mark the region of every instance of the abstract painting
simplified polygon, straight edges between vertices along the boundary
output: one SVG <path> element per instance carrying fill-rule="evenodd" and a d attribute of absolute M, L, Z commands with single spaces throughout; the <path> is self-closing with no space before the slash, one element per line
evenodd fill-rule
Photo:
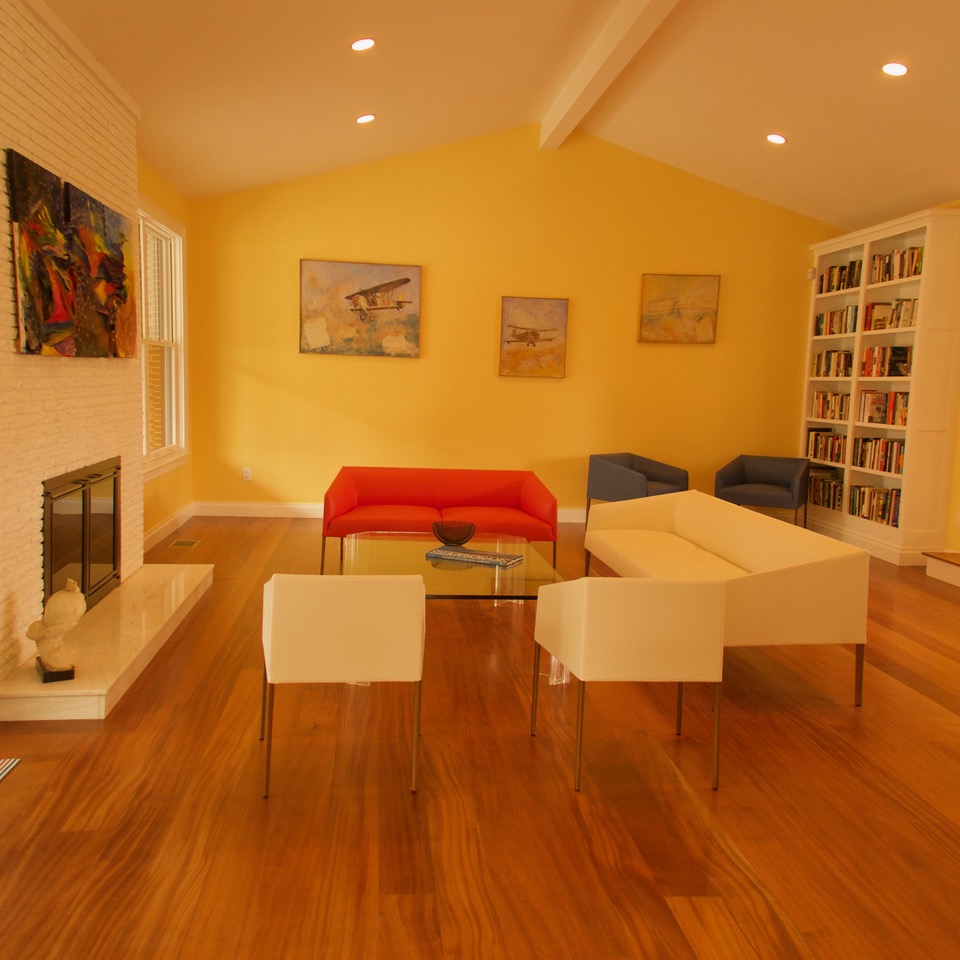
<path fill-rule="evenodd" d="M 137 326 L 131 267 L 131 221 L 20 154 L 7 149 L 7 166 L 17 295 L 19 348 L 22 353 L 71 357 L 132 357 L 136 355 Z"/>
<path fill-rule="evenodd" d="M 304 259 L 300 261 L 300 353 L 311 353 L 365 356 L 420 357 L 420 320 L 421 268 L 417 266 L 361 263 Z"/>
<path fill-rule="evenodd" d="M 642 280 L 640 341 L 671 343 L 715 343 L 716 337 L 720 276 L 716 275 L 676 275 L 644 274 Z"/>
<path fill-rule="evenodd" d="M 499 374 L 503 376 L 546 377 L 563 378 L 565 373 L 566 336 L 568 300 L 554 298 L 506 297 L 502 298 Z"/>

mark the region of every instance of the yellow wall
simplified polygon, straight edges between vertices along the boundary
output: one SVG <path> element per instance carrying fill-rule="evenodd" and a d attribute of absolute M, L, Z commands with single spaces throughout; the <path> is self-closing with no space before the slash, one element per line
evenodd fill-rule
<path fill-rule="evenodd" d="M 794 455 L 798 447 L 811 244 L 841 231 L 662 165 L 584 134 L 555 151 L 539 150 L 535 126 L 191 204 L 188 293 L 192 446 L 195 500 L 317 503 L 341 464 L 448 465 L 534 469 L 567 507 L 582 507 L 588 453 L 626 449 L 688 467 L 692 486 L 711 491 L 715 469 L 740 451 Z M 299 259 L 304 258 L 421 265 L 423 285 L 420 359 L 299 354 Z M 656 345 L 636 342 L 642 273 L 720 273 L 719 341 L 714 345 Z M 567 367 L 564 379 L 508 378 L 497 375 L 501 295 L 569 298 Z M 253 482 L 240 479 L 243 466 L 253 469 Z"/>
<path fill-rule="evenodd" d="M 144 484 L 144 530 L 147 534 L 170 518 L 189 508 L 193 501 L 192 464 L 189 456 L 184 464 Z M 187 227 L 186 246 L 188 250 L 190 240 L 188 227 L 190 211 L 189 202 L 140 157 L 138 161 L 139 190 L 141 198 Z"/>

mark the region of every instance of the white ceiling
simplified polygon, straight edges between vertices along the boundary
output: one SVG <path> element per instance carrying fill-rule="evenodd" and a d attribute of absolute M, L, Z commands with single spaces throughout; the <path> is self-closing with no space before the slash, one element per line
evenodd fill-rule
<path fill-rule="evenodd" d="M 139 148 L 150 163 L 189 198 L 213 195 L 317 173 L 541 121 L 543 149 L 561 149 L 570 130 L 577 128 L 664 163 L 848 230 L 960 198 L 960 2 L 953 0 L 637 0 L 279 0 L 271 7 L 255 0 L 27 0 L 59 18 L 140 107 Z M 898 81 L 882 75 L 880 66 L 893 58 L 910 65 L 910 73 Z M 375 49 L 358 55 L 349 44 L 363 35 L 377 38 Z M 787 136 L 787 145 L 775 148 L 764 139 L 773 130 Z M 358 127 L 354 118 L 371 111 L 376 122 Z"/>

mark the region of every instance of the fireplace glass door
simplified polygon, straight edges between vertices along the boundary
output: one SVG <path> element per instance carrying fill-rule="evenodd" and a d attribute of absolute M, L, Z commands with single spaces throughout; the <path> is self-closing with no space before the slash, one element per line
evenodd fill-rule
<path fill-rule="evenodd" d="M 120 463 L 118 457 L 44 482 L 44 577 L 45 599 L 66 585 L 68 579 L 75 580 L 84 594 L 89 608 L 116 586 L 119 578 L 120 555 L 119 519 Z"/>

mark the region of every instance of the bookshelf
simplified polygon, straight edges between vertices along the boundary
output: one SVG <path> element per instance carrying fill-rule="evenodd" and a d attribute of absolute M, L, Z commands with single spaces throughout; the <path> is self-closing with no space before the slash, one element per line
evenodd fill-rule
<path fill-rule="evenodd" d="M 946 543 L 958 399 L 958 350 L 960 346 L 960 210 L 931 210 L 816 244 L 807 356 L 801 454 L 811 459 L 811 475 L 808 502 L 808 527 L 864 547 L 874 555 L 898 564 L 922 564 L 924 551 L 942 550 Z"/>

